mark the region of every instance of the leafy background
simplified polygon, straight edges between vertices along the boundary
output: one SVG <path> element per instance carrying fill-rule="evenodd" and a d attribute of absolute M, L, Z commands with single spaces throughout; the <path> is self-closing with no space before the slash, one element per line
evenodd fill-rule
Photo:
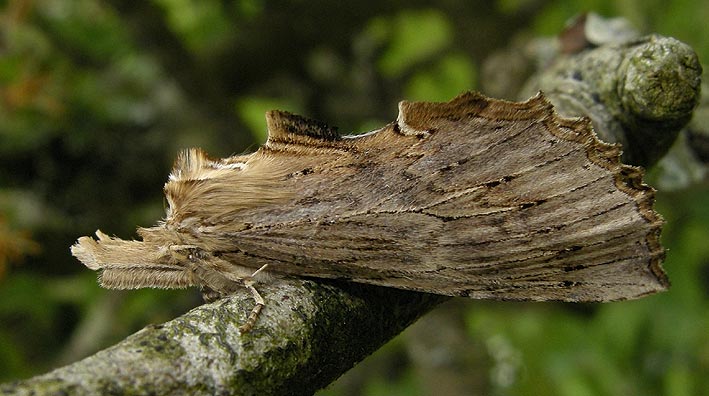
<path fill-rule="evenodd" d="M 6 0 L 0 4 L 0 382 L 24 378 L 80 358 L 117 341 L 147 324 L 167 321 L 201 302 L 197 291 L 105 291 L 96 286 L 95 275 L 73 259 L 67 249 L 77 237 L 101 229 L 124 238 L 133 237 L 136 225 L 150 226 L 165 213 L 161 189 L 176 153 L 183 147 L 200 146 L 216 157 L 248 151 L 265 141 L 264 111 L 275 107 L 323 119 L 345 131 L 366 131 L 392 120 L 399 99 L 444 100 L 478 85 L 480 63 L 493 51 L 519 38 L 559 33 L 567 19 L 585 10 L 628 18 L 639 30 L 673 36 L 694 46 L 706 66 L 709 55 L 709 33 L 704 29 L 709 12 L 707 1 L 563 1 L 559 0 L 437 1 L 363 0 L 358 2 L 233 0 L 64 0 L 50 1 Z M 636 301 L 600 305 L 524 304 L 456 300 L 429 315 L 440 334 L 453 327 L 463 331 L 455 345 L 470 351 L 468 360 L 449 362 L 443 355 L 437 367 L 455 366 L 454 375 L 433 370 L 433 355 L 418 359 L 416 346 L 426 332 L 407 331 L 320 394 L 407 395 L 432 394 L 453 383 L 466 385 L 460 394 L 637 395 L 709 395 L 709 190 L 706 181 L 677 191 L 659 192 L 658 209 L 668 221 L 662 238 L 669 251 L 665 266 L 674 284 L 670 292 Z"/>

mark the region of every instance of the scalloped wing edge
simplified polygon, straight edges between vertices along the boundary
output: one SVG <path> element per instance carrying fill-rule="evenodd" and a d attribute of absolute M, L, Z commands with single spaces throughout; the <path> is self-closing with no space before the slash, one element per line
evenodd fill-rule
<path fill-rule="evenodd" d="M 670 287 L 670 282 L 661 265 L 665 257 L 665 251 L 660 242 L 660 235 L 664 220 L 653 208 L 655 197 L 655 189 L 643 182 L 644 168 L 623 164 L 621 160 L 622 149 L 618 144 L 612 144 L 601 141 L 593 129 L 591 121 L 588 117 L 569 118 L 559 115 L 550 101 L 540 92 L 522 103 L 490 98 L 477 92 L 467 92 L 457 96 L 448 102 L 422 102 L 400 101 L 397 125 L 402 134 L 422 137 L 435 132 L 427 127 L 436 118 L 460 119 L 474 116 L 499 120 L 520 119 L 541 119 L 547 125 L 550 132 L 561 139 L 577 142 L 584 146 L 587 158 L 596 165 L 608 170 L 612 174 L 617 188 L 633 199 L 640 214 L 651 227 L 645 238 L 650 252 L 649 270 L 657 277 L 661 291 Z M 575 133 L 567 133 L 560 127 L 566 127 Z"/>

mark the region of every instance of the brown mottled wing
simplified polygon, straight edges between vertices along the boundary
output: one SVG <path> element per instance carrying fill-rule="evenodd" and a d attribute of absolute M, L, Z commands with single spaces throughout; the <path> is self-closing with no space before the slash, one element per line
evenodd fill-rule
<path fill-rule="evenodd" d="M 225 260 L 256 268 L 270 262 L 269 270 L 307 276 L 334 278 L 441 294 L 484 298 L 534 300 L 603 301 L 633 298 L 663 290 L 669 285 L 660 264 L 664 253 L 658 239 L 663 220 L 652 209 L 654 191 L 642 183 L 642 170 L 620 164 L 618 147 L 599 142 L 586 119 L 560 119 L 541 95 L 522 103 L 503 102 L 469 92 L 446 103 L 401 103 L 397 122 L 360 137 L 340 137 L 320 124 L 308 129 L 307 120 L 281 112 L 269 113 L 269 141 L 258 153 L 263 161 L 270 161 L 289 171 L 281 186 L 295 197 L 284 204 L 239 213 L 250 226 L 234 235 L 219 253 Z"/>

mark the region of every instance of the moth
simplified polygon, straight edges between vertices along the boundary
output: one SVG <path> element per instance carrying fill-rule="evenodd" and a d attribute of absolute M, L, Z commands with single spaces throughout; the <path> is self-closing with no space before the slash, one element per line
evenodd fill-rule
<path fill-rule="evenodd" d="M 255 275 L 263 271 L 304 277 L 331 278 L 446 295 L 481 299 L 588 302 L 633 299 L 667 289 L 669 282 L 661 266 L 665 254 L 659 240 L 663 219 L 653 210 L 654 190 L 642 182 L 643 170 L 620 163 L 620 147 L 599 141 L 587 118 L 570 119 L 559 117 L 541 93 L 525 102 L 508 102 L 469 92 L 443 103 L 401 101 L 397 119 L 382 128 L 360 135 L 344 136 L 323 123 L 281 111 L 267 112 L 268 141 L 254 153 L 215 160 L 197 148 L 180 153 L 164 189 L 168 204 L 165 218 L 154 227 L 137 229 L 141 240 L 122 240 L 97 231 L 97 239 L 82 236 L 70 250 L 86 267 L 98 271 L 101 286 L 120 289 L 200 287 L 208 297 L 220 297 L 247 286 L 257 302 L 249 322 L 253 323 L 264 302 L 254 287 Z"/>

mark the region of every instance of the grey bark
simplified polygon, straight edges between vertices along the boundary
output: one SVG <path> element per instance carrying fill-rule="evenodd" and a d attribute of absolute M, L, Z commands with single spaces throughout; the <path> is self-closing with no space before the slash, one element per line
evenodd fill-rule
<path fill-rule="evenodd" d="M 673 38 L 656 35 L 641 36 L 624 25 L 619 28 L 619 19 L 604 19 L 591 14 L 579 23 L 580 29 L 570 38 L 545 38 L 516 43 L 492 56 L 483 67 L 483 90 L 492 96 L 504 96 L 512 99 L 523 100 L 542 90 L 562 115 L 569 116 L 585 116 L 590 118 L 599 137 L 607 142 L 620 143 L 624 146 L 623 162 L 648 167 L 653 165 L 665 154 L 680 131 L 691 118 L 693 111 L 699 103 L 702 69 L 697 56 L 691 47 Z M 585 40 L 585 46 L 571 53 L 563 51 L 564 41 Z M 511 73 L 499 73 L 508 69 Z M 606 32 L 616 32 L 613 36 Z"/>
<path fill-rule="evenodd" d="M 519 96 L 523 97 L 542 88 L 564 115 L 585 116 L 590 117 L 599 136 L 603 140 L 623 144 L 625 149 L 623 156 L 624 162 L 648 167 L 658 161 L 675 139 L 680 129 L 690 120 L 692 112 L 699 102 L 700 79 L 702 70 L 697 57 L 689 46 L 673 38 L 650 35 L 622 43 L 606 45 L 571 56 L 559 57 L 550 67 L 530 81 Z"/>
<path fill-rule="evenodd" d="M 182 395 L 309 395 L 328 384 L 447 297 L 369 286 L 297 279 L 279 279 L 259 287 L 266 301 L 256 327 L 244 335 L 237 330 L 245 321 L 254 303 L 247 291 L 209 304 L 202 305 L 167 323 L 149 326 L 111 347 L 85 359 L 37 377 L 0 386 L 0 393 L 7 395 L 101 395 L 120 394 L 143 395 L 159 394 Z"/>
<path fill-rule="evenodd" d="M 449 298 L 434 295 L 370 286 L 298 279 L 278 279 L 258 286 L 267 303 L 253 331 L 242 335 L 239 331 L 254 304 L 247 291 L 216 302 L 201 306 L 167 323 L 149 326 L 115 345 L 83 360 L 30 379 L 0 385 L 0 393 L 7 395 L 171 394 L 200 395 L 308 395 L 325 386 L 382 345 L 430 309 Z M 562 114 L 591 115 L 598 130 L 614 130 L 621 126 L 626 148 L 633 148 L 641 162 L 649 164 L 671 144 L 672 139 L 661 136 L 674 134 L 689 117 L 698 100 L 700 67 L 692 50 L 675 40 L 652 36 L 629 44 L 610 43 L 572 55 L 556 55 L 551 67 L 543 69 L 533 81 L 552 97 L 557 96 L 556 104 Z M 662 125 L 660 138 L 656 134 L 646 137 L 626 130 L 633 118 L 641 120 L 640 129 Z M 573 72 L 568 70 L 582 70 L 582 80 Z M 647 146 L 649 139 L 658 144 Z"/>

